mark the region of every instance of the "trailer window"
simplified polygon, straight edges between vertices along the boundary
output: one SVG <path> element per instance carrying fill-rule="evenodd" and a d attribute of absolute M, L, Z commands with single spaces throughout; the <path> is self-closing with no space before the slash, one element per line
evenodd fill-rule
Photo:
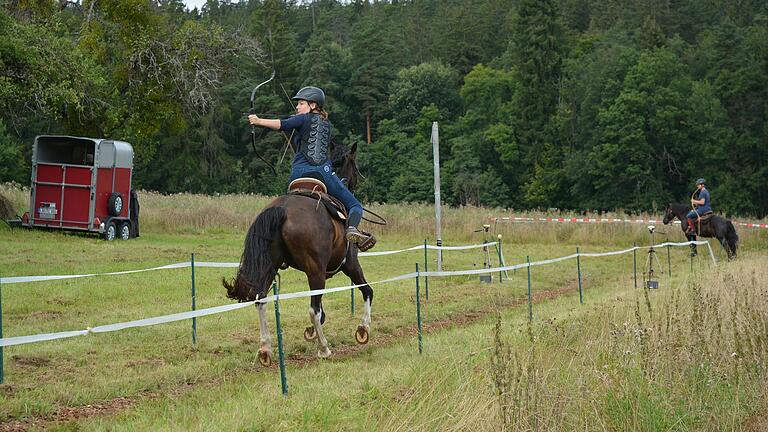
<path fill-rule="evenodd" d="M 93 166 L 95 145 L 93 141 L 89 140 L 69 137 L 39 137 L 37 143 L 37 163 L 44 163 L 65 164 L 76 165 Z"/>

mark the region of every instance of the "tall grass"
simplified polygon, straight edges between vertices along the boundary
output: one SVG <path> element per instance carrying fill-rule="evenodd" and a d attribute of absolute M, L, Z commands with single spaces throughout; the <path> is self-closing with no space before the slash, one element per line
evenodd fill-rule
<path fill-rule="evenodd" d="M 526 334 L 510 336 L 499 320 L 495 328 L 495 354 L 489 367 L 496 394 L 502 430 L 548 430 L 597 429 L 646 431 L 669 430 L 740 430 L 745 418 L 761 407 L 768 390 L 768 295 L 768 269 L 754 258 L 725 266 L 679 284 L 670 290 L 654 292 L 647 303 L 641 290 L 636 290 L 634 298 L 574 319 L 558 322 L 541 322 L 528 327 Z"/>
<path fill-rule="evenodd" d="M 627 218 L 624 213 L 582 214 L 568 212 L 511 211 L 499 208 L 459 207 L 442 206 L 442 237 L 444 244 L 464 244 L 502 236 L 504 242 L 527 243 L 590 245 L 649 243 L 650 239 L 644 225 L 631 223 L 590 224 L 578 223 L 539 223 L 496 221 L 497 217 L 552 217 Z M 167 195 L 155 192 L 141 191 L 139 197 L 141 208 L 141 230 L 163 233 L 244 233 L 258 214 L 274 197 L 251 194 L 228 194 L 211 196 L 183 193 Z M 364 205 L 374 212 L 384 216 L 389 224 L 377 227 L 365 221 L 362 225 L 381 238 L 392 238 L 414 242 L 423 241 L 425 236 L 431 245 L 435 242 L 435 207 L 430 204 L 374 204 Z M 0 184 L 0 192 L 8 198 L 21 214 L 28 210 L 29 188 L 15 184 Z M 742 227 L 737 227 L 740 237 L 740 247 L 751 248 L 768 246 L 768 230 Z M 654 241 L 686 241 L 678 225 L 663 227 L 655 237 Z M 635 214 L 631 218 L 661 220 L 661 214 Z M 491 226 L 487 234 L 481 230 L 484 223 Z"/>

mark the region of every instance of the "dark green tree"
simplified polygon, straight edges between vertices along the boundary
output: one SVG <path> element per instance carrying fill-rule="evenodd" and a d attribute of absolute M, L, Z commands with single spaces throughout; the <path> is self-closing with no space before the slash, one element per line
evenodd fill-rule
<path fill-rule="evenodd" d="M 516 121 L 515 130 L 522 156 L 524 175 L 524 196 L 530 206 L 549 206 L 562 192 L 563 185 L 555 181 L 561 178 L 562 154 L 554 135 L 553 126 L 550 122 L 557 109 L 563 52 L 563 31 L 560 25 L 555 0 L 523 0 L 518 3 L 516 19 L 513 32 L 512 57 L 514 65 L 518 71 L 521 84 L 519 95 L 517 99 L 519 117 Z"/>

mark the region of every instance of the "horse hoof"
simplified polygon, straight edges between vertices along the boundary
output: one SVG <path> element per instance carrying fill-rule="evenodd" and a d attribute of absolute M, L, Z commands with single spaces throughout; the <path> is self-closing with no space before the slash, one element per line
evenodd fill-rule
<path fill-rule="evenodd" d="M 259 351 L 258 356 L 259 361 L 262 366 L 265 367 L 270 367 L 272 363 L 271 354 L 269 351 Z"/>
<path fill-rule="evenodd" d="M 358 326 L 358 327 L 355 333 L 355 338 L 358 344 L 363 345 L 368 343 L 369 339 L 369 334 L 368 329 L 364 326 Z"/>
<path fill-rule="evenodd" d="M 317 338 L 317 334 L 314 327 L 310 326 L 304 329 L 304 339 L 307 341 L 312 341 L 316 339 Z"/>
<path fill-rule="evenodd" d="M 331 351 L 327 347 L 324 349 L 318 350 L 317 355 L 318 358 L 329 358 L 331 355 Z"/>

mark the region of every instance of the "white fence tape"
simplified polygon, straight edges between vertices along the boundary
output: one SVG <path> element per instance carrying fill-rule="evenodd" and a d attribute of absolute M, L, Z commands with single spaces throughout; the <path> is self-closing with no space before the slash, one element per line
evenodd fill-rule
<path fill-rule="evenodd" d="M 186 320 L 197 317 L 221 313 L 249 307 L 258 301 L 246 302 L 215 307 L 119 323 L 93 327 L 78 331 L 71 331 L 5 338 L 0 338 L 0 347 L 18 345 L 87 335 L 91 333 L 101 333 Z M 600 253 L 580 253 L 552 259 L 502 267 L 456 271 L 413 272 L 374 282 L 369 282 L 368 285 L 380 284 L 420 277 L 438 277 L 483 274 L 520 269 L 528 267 L 545 265 L 572 259 L 578 256 L 591 257 L 598 257 L 616 255 L 652 247 L 659 248 L 667 246 L 686 246 L 692 244 L 707 245 L 714 264 L 715 259 L 709 242 L 703 241 L 676 243 L 669 242 L 651 246 L 629 248 L 624 250 Z M 353 289 L 363 285 L 352 285 L 318 290 L 267 296 L 257 302 L 266 303 L 277 300 L 285 300 L 326 294 Z M 202 267 L 232 267 L 231 263 L 199 262 L 194 265 Z M 140 271 L 179 268 L 190 266 L 189 262 L 168 265 Z M 134 273 L 139 271 L 122 272 L 105 273 L 110 275 L 130 273 Z"/>
<path fill-rule="evenodd" d="M 0 284 L 7 284 L 46 281 L 79 278 L 97 276 L 121 275 L 151 271 L 191 267 L 191 262 L 181 262 L 179 263 L 144 269 L 115 272 L 72 275 L 29 276 L 8 277 L 0 278 Z M 416 250 L 423 250 L 425 245 L 419 245 L 410 248 L 390 251 L 370 252 L 360 252 L 358 256 L 363 257 L 387 255 Z M 496 245 L 496 241 L 483 244 L 462 246 L 435 246 L 427 245 L 427 249 L 458 250 L 463 250 Z M 239 266 L 239 262 L 196 262 L 195 267 L 206 267 L 235 268 Z"/>

